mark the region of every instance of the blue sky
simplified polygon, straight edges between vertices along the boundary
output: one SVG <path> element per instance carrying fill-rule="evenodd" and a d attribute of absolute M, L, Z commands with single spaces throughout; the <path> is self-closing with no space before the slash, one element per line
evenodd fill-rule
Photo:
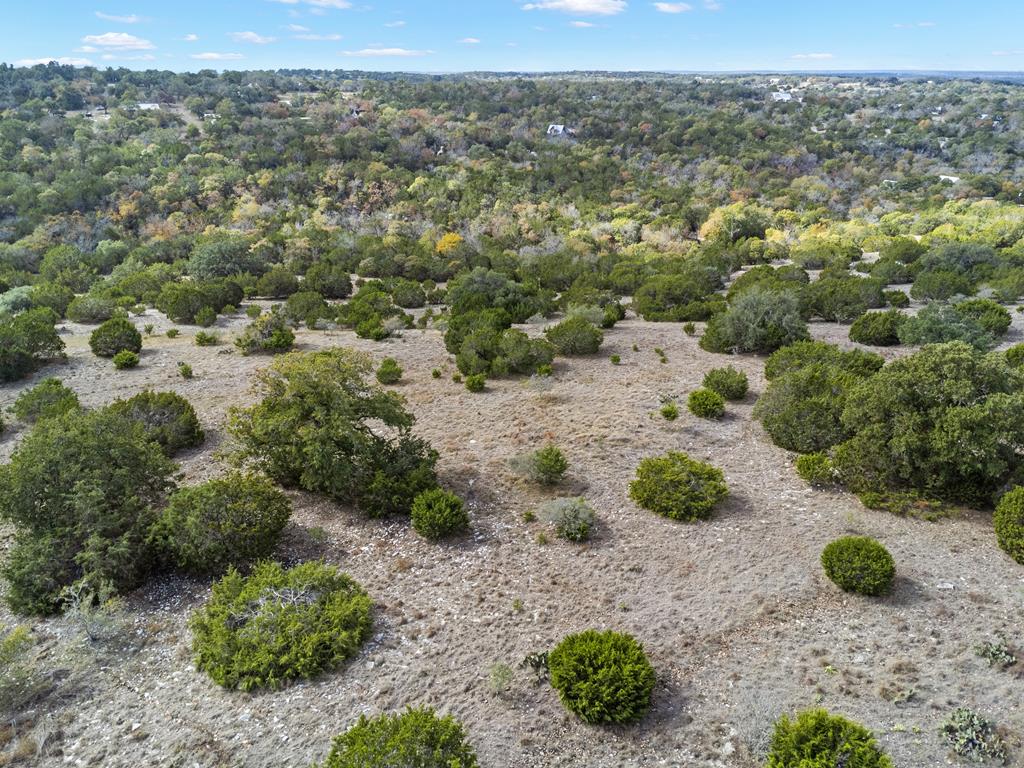
<path fill-rule="evenodd" d="M 310 67 L 314 68 L 420 71 L 511 70 L 847 70 L 862 69 L 1024 70 L 1024 3 L 1019 0 L 861 0 L 855 3 L 802 0 L 690 0 L 686 2 L 651 2 L 636 0 L 472 0 L 445 2 L 422 0 L 147 0 L 21 0 L 7 3 L 0 35 L 0 60 L 20 64 L 53 59 L 72 63 L 176 70 Z"/>

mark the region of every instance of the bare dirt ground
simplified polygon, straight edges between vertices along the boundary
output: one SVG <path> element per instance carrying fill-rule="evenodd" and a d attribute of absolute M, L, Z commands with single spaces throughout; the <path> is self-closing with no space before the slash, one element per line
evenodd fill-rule
<path fill-rule="evenodd" d="M 437 331 L 410 331 L 398 340 L 377 343 L 358 339 L 351 332 L 299 332 L 301 350 L 343 345 L 398 359 L 406 374 L 397 386 L 418 418 L 417 431 L 441 451 L 441 481 L 466 498 L 474 531 L 462 541 L 438 546 L 421 540 L 404 521 L 370 521 L 313 495 L 293 493 L 294 516 L 278 554 L 285 560 L 322 558 L 353 574 L 377 601 L 374 635 L 356 659 L 339 671 L 274 693 L 250 694 L 222 690 L 192 667 L 187 617 L 207 596 L 210 582 L 161 576 L 129 598 L 131 650 L 87 645 L 60 619 L 34 622 L 44 665 L 70 670 L 68 680 L 7 736 L 7 759 L 19 748 L 28 765 L 304 767 L 326 755 L 332 738 L 360 716 L 428 703 L 463 720 L 485 767 L 749 766 L 764 730 L 779 713 L 818 704 L 862 722 L 874 731 L 898 767 L 953 765 L 937 729 L 954 706 L 970 706 L 1004 725 L 1012 750 L 1010 765 L 1023 765 L 1024 698 L 1020 673 L 993 669 L 972 650 L 1000 633 L 1020 643 L 1024 571 L 997 548 L 988 513 L 965 512 L 934 523 L 865 510 L 852 495 L 810 489 L 794 474 L 791 455 L 773 446 L 750 412 L 763 387 L 763 358 L 708 355 L 675 324 L 627 320 L 609 331 L 599 356 L 561 360 L 548 384 L 513 379 L 490 381 L 483 394 L 471 394 L 449 378 L 454 369 Z M 66 325 L 69 361 L 0 391 L 0 408 L 42 377 L 57 375 L 91 407 L 149 388 L 178 391 L 194 404 L 207 431 L 207 444 L 181 460 L 185 484 L 220 473 L 221 426 L 229 406 L 251 403 L 250 378 L 270 359 L 235 355 L 229 338 L 246 324 L 241 316 L 220 326 L 225 344 L 200 349 L 187 326 L 177 339 L 147 337 L 140 367 L 123 373 L 89 354 L 86 326 Z M 590 728 L 564 712 L 553 690 L 518 665 L 526 654 L 550 648 L 568 633 L 591 627 L 633 632 L 646 647 L 658 676 L 652 711 L 637 727 Z M 639 509 L 628 499 L 628 485 L 641 458 L 679 449 L 723 468 L 732 493 L 713 520 L 695 525 L 678 524 Z M 821 573 L 819 554 L 827 541 L 850 532 L 878 537 L 894 554 L 899 572 L 896 590 L 881 600 L 842 594 Z M 699 420 L 685 411 L 671 424 L 656 413 L 663 396 L 684 399 L 708 370 L 729 363 L 749 374 L 752 393 L 719 421 Z M 537 541 L 544 523 L 523 521 L 523 513 L 554 495 L 585 495 L 599 515 L 598 536 L 588 545 Z M 566 483 L 550 493 L 523 484 L 508 470 L 507 459 L 550 439 L 563 446 L 572 465 Z M 494 692 L 489 671 L 504 663 L 516 672 L 508 690 Z M 848 345 L 845 326 L 814 324 L 814 336 Z M 135 321 L 162 334 L 170 325 L 152 310 Z M 20 436 L 9 431 L 0 440 L 0 459 L 7 459 Z M 1007 344 L 1021 340 L 1024 321 L 1017 313 Z M 179 378 L 177 361 L 192 364 L 196 379 Z M 17 621 L 0 607 L 0 622 Z"/>

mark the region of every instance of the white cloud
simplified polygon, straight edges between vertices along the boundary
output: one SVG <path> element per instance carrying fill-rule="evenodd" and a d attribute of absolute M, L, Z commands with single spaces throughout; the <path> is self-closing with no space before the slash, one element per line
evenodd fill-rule
<path fill-rule="evenodd" d="M 95 16 L 103 20 L 125 24 L 135 24 L 141 22 L 143 18 L 135 14 L 125 15 L 115 15 L 107 14 L 96 10 Z"/>
<path fill-rule="evenodd" d="M 653 5 L 659 12 L 671 14 L 677 14 L 694 10 L 693 6 L 687 3 L 679 2 L 655 2 Z"/>
<path fill-rule="evenodd" d="M 230 60 L 236 60 L 244 58 L 243 54 L 235 53 L 206 52 L 192 55 L 191 58 L 199 60 L 223 61 Z"/>
<path fill-rule="evenodd" d="M 120 50 L 150 50 L 155 48 L 152 42 L 126 33 L 109 32 L 99 35 L 88 35 L 82 38 L 82 43 L 105 49 Z"/>
<path fill-rule="evenodd" d="M 522 6 L 522 10 L 551 10 L 583 15 L 616 15 L 626 10 L 628 3 L 624 0 L 542 0 L 538 2 L 528 3 Z"/>
<path fill-rule="evenodd" d="M 86 45 L 74 49 L 74 52 L 81 53 L 95 53 L 99 51 L 99 49 L 93 46 Z"/>
<path fill-rule="evenodd" d="M 186 42 L 195 42 L 199 40 L 199 35 L 192 33 L 183 36 L 182 40 Z"/>
<path fill-rule="evenodd" d="M 276 38 L 267 36 L 263 36 L 251 31 L 237 32 L 229 33 L 228 36 L 237 42 L 243 42 L 255 44 L 268 44 L 274 42 Z"/>
<path fill-rule="evenodd" d="M 341 34 L 333 33 L 324 34 L 310 33 L 304 33 L 293 35 L 293 39 L 307 41 L 338 41 L 344 38 Z"/>
<path fill-rule="evenodd" d="M 714 0 L 705 0 L 704 4 L 704 8 L 709 11 L 718 11 L 722 9 L 722 4 Z"/>
<path fill-rule="evenodd" d="M 430 50 L 415 50 L 393 47 L 391 48 L 366 48 L 356 51 L 343 51 L 341 55 L 353 57 L 416 57 L 429 55 L 434 52 Z"/>
<path fill-rule="evenodd" d="M 389 22 L 384 24 L 385 27 L 392 28 L 399 28 L 407 26 L 407 22 L 403 20 L 397 20 L 399 21 Z"/>
<path fill-rule="evenodd" d="M 923 21 L 915 23 L 897 23 L 893 25 L 896 28 L 901 29 L 924 28 L 929 28 L 937 26 L 936 22 L 928 21 Z"/>
<path fill-rule="evenodd" d="M 481 43 L 480 39 L 472 37 L 466 37 L 458 41 L 459 43 L 464 44 L 475 45 Z"/>
<path fill-rule="evenodd" d="M 121 61 L 152 61 L 157 58 L 151 54 L 127 54 L 105 53 L 101 58 L 108 61 L 116 60 Z"/>
<path fill-rule="evenodd" d="M 1024 55 L 1024 49 L 1016 49 L 1014 50 L 1003 50 L 993 51 L 991 55 L 996 57 L 1015 56 L 1019 56 Z"/>
<path fill-rule="evenodd" d="M 269 1 L 289 5 L 306 4 L 318 9 L 330 8 L 341 9 L 347 9 L 352 7 L 350 0 L 271 0 Z"/>
<path fill-rule="evenodd" d="M 795 54 L 790 58 L 797 60 L 829 60 L 834 58 L 834 54 L 830 53 L 803 53 L 799 54 Z"/>
<path fill-rule="evenodd" d="M 290 31 L 299 33 L 312 31 L 307 27 L 297 24 L 289 24 L 286 28 Z"/>
<path fill-rule="evenodd" d="M 577 28 L 592 28 L 596 26 L 595 24 L 589 22 L 576 20 L 569 22 L 569 26 Z"/>
<path fill-rule="evenodd" d="M 14 66 L 25 67 L 29 67 L 41 64 L 45 65 L 52 61 L 62 65 L 81 66 L 92 66 L 93 62 L 86 58 L 66 57 L 43 57 L 34 59 L 21 59 L 14 62 Z"/>

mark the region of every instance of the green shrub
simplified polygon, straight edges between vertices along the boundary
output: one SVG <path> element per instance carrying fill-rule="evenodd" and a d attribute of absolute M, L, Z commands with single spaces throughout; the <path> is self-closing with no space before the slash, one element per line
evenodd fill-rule
<path fill-rule="evenodd" d="M 828 578 L 845 591 L 872 596 L 877 596 L 890 591 L 895 574 L 895 564 L 893 558 L 883 545 L 871 538 L 858 536 L 847 536 L 833 541 L 824 548 L 821 557 L 822 566 Z"/>
<path fill-rule="evenodd" d="M 194 374 L 191 366 L 183 362 L 178 362 L 178 371 L 180 376 L 185 379 L 192 379 Z"/>
<path fill-rule="evenodd" d="M 687 406 L 691 413 L 701 418 L 717 419 L 725 415 L 725 401 L 721 395 L 710 389 L 699 389 L 689 394 Z"/>
<path fill-rule="evenodd" d="M 632 307 L 636 313 L 648 321 L 663 322 L 675 322 L 707 319 L 721 302 L 714 302 L 712 292 L 719 286 L 714 279 L 698 270 L 692 270 L 686 274 L 658 275 L 652 277 L 638 287 L 633 296 Z"/>
<path fill-rule="evenodd" d="M 211 306 L 204 306 L 196 312 L 194 321 L 196 325 L 203 327 L 211 327 L 216 323 L 217 313 Z"/>
<path fill-rule="evenodd" d="M 262 308 L 256 304 L 252 304 L 247 306 L 245 312 L 246 316 L 250 319 L 255 319 L 259 317 L 262 313 Z"/>
<path fill-rule="evenodd" d="M 267 479 L 235 472 L 197 485 L 181 488 L 173 493 L 154 531 L 154 537 L 160 549 L 178 567 L 199 574 L 222 574 L 230 567 L 241 567 L 270 556 L 292 511 L 289 499 Z"/>
<path fill-rule="evenodd" d="M 137 353 L 127 350 L 122 350 L 113 356 L 112 361 L 115 369 L 120 370 L 130 369 L 137 367 L 140 361 L 140 357 Z"/>
<path fill-rule="evenodd" d="M 309 328 L 314 328 L 318 320 L 324 319 L 332 316 L 333 312 L 321 294 L 312 291 L 304 290 L 292 294 L 287 300 L 282 311 L 285 318 L 292 323 L 297 324 L 305 322 Z"/>
<path fill-rule="evenodd" d="M 547 655 L 551 684 L 558 692 L 563 706 L 589 724 L 618 724 L 635 722 L 644 716 L 649 709 L 655 678 L 654 671 L 641 645 L 631 635 L 609 631 L 586 630 L 566 637 Z"/>
<path fill-rule="evenodd" d="M 403 397 L 366 381 L 372 369 L 369 356 L 343 347 L 315 353 L 289 353 L 276 359 L 270 367 L 256 375 L 256 386 L 263 399 L 251 408 L 232 410 L 227 425 L 238 446 L 237 459 L 250 461 L 278 483 L 328 495 L 339 502 L 355 504 L 372 517 L 409 512 L 414 496 L 437 485 L 434 470 L 438 455 L 427 442 L 411 434 L 414 418 L 405 408 Z"/>
<path fill-rule="evenodd" d="M 136 353 L 140 352 L 142 347 L 142 336 L 131 321 L 122 316 L 117 316 L 103 323 L 91 333 L 89 341 L 90 348 L 95 355 L 103 357 L 112 357 L 121 351 L 126 350 Z"/>
<path fill-rule="evenodd" d="M 577 498 L 561 498 L 546 502 L 539 507 L 536 514 L 539 518 L 554 526 L 556 535 L 565 540 L 576 542 L 582 542 L 589 539 L 595 520 L 595 515 L 593 510 L 583 497 Z"/>
<path fill-rule="evenodd" d="M 266 268 L 260 255 L 251 248 L 251 239 L 237 235 L 217 235 L 196 244 L 189 257 L 187 268 L 188 274 L 198 279 L 208 279 L 246 273 L 261 274 Z"/>
<path fill-rule="evenodd" d="M 266 352 L 273 354 L 289 351 L 294 344 L 295 335 L 282 314 L 274 311 L 262 315 L 253 320 L 244 330 L 242 334 L 235 340 L 235 344 L 243 355 Z"/>
<path fill-rule="evenodd" d="M 822 709 L 812 709 L 801 712 L 792 720 L 784 715 L 777 721 L 771 741 L 766 768 L 831 768 L 841 766 L 848 768 L 893 768 L 892 762 L 881 749 L 872 733 L 860 725 L 837 715 L 833 715 Z"/>
<path fill-rule="evenodd" d="M 809 275 L 805 270 L 795 265 L 791 265 L 778 268 L 765 264 L 761 264 L 752 267 L 732 281 L 726 295 L 729 302 L 739 295 L 755 286 L 768 290 L 779 292 L 790 291 L 798 296 L 809 282 Z"/>
<path fill-rule="evenodd" d="M 9 583 L 6 599 L 18 613 L 53 613 L 60 607 L 62 589 L 80 579 L 94 588 L 107 581 L 119 593 L 137 586 L 152 565 L 151 547 L 146 541 L 174 466 L 162 453 L 158 445 L 148 439 L 141 424 L 105 409 L 96 411 L 75 410 L 39 422 L 14 450 L 10 463 L 0 468 L 0 515 L 17 526 L 16 538 L 2 571 Z"/>
<path fill-rule="evenodd" d="M 833 450 L 833 459 L 843 484 L 856 493 L 911 489 L 932 498 L 974 504 L 991 504 L 993 495 L 1010 481 L 1021 468 L 1022 458 L 1013 446 L 1024 429 L 1024 374 L 1008 366 L 1003 355 L 985 354 L 959 341 L 947 344 L 928 346 L 914 354 L 889 363 L 881 371 L 848 392 L 841 422 L 851 437 Z"/>
<path fill-rule="evenodd" d="M 299 288 L 298 280 L 294 273 L 286 268 L 278 266 L 273 268 L 259 279 L 255 286 L 255 295 L 270 298 L 286 298 L 297 292 Z"/>
<path fill-rule="evenodd" d="M 610 361 L 612 365 L 620 365 L 621 361 L 621 357 L 617 354 L 610 355 Z"/>
<path fill-rule="evenodd" d="M 995 532 L 999 546 L 1016 561 L 1024 566 L 1024 487 L 1015 487 L 1001 498 L 996 508 L 993 519 Z"/>
<path fill-rule="evenodd" d="M 974 298 L 957 302 L 953 306 L 957 313 L 964 317 L 975 321 L 988 333 L 996 337 L 1000 337 L 1004 335 L 1012 323 L 1012 318 L 1009 312 L 1002 306 L 991 299 L 985 298 Z"/>
<path fill-rule="evenodd" d="M 395 715 L 383 714 L 371 719 L 361 714 L 358 722 L 334 740 L 330 753 L 319 768 L 479 768 L 473 747 L 468 743 L 462 726 L 450 716 L 439 717 L 429 708 L 415 709 L 410 707 L 405 713 Z"/>
<path fill-rule="evenodd" d="M 29 296 L 32 307 L 45 307 L 51 309 L 60 317 L 66 316 L 68 308 L 72 301 L 76 298 L 74 292 L 64 286 L 54 283 L 45 282 L 33 285 Z"/>
<path fill-rule="evenodd" d="M 440 379 L 442 375 L 441 369 L 435 368 L 431 370 L 431 374 L 432 378 L 436 379 Z"/>
<path fill-rule="evenodd" d="M 536 285 L 528 286 L 514 281 L 499 272 L 482 267 L 477 267 L 469 272 L 465 272 L 451 281 L 448 286 L 447 299 L 453 317 L 471 312 L 493 310 L 506 314 L 510 322 L 520 323 L 535 315 L 549 316 L 553 309 L 552 292 L 539 289 Z"/>
<path fill-rule="evenodd" d="M 910 298 L 904 291 L 898 290 L 891 290 L 882 292 L 888 306 L 895 308 L 907 308 L 910 304 Z"/>
<path fill-rule="evenodd" d="M 31 424 L 38 420 L 61 415 L 69 411 L 80 409 L 80 404 L 77 394 L 56 378 L 51 377 L 43 380 L 38 384 L 20 394 L 10 409 L 19 420 Z"/>
<path fill-rule="evenodd" d="M 74 298 L 67 306 L 65 312 L 68 319 L 74 322 L 86 324 L 94 324 L 101 323 L 112 318 L 117 311 L 117 307 L 113 299 L 108 296 L 86 294 Z"/>
<path fill-rule="evenodd" d="M 466 375 L 479 374 L 502 376 L 519 373 L 527 374 L 535 372 L 541 366 L 552 362 L 556 349 L 551 343 L 543 339 L 530 339 L 524 332 L 514 329 L 496 330 L 487 326 L 470 331 L 462 340 L 456 356 L 456 363 L 460 371 Z"/>
<path fill-rule="evenodd" d="M 671 401 L 663 403 L 660 409 L 660 413 L 665 420 L 670 421 L 674 421 L 678 418 L 679 412 L 677 404 Z"/>
<path fill-rule="evenodd" d="M 878 354 L 857 349 L 845 350 L 824 341 L 800 341 L 782 348 L 770 355 L 765 363 L 765 378 L 771 381 L 789 372 L 817 364 L 825 364 L 863 378 L 867 377 L 881 369 L 885 360 Z"/>
<path fill-rule="evenodd" d="M 858 318 L 850 327 L 849 336 L 851 341 L 873 346 L 894 346 L 900 343 L 898 332 L 905 316 L 897 310 L 894 309 L 882 312 L 869 312 Z"/>
<path fill-rule="evenodd" d="M 395 359 L 389 357 L 383 359 L 376 373 L 376 378 L 380 383 L 385 385 L 394 384 L 401 380 L 403 372 L 401 367 Z"/>
<path fill-rule="evenodd" d="M 817 363 L 793 370 L 772 380 L 755 405 L 753 415 L 762 423 L 775 445 L 800 453 L 811 453 L 824 450 L 841 442 L 851 434 L 844 425 L 842 417 L 849 393 L 865 380 L 861 377 L 830 364 Z"/>
<path fill-rule="evenodd" d="M 936 303 L 931 303 L 919 311 L 916 315 L 905 318 L 898 329 L 898 336 L 901 343 L 909 345 L 919 345 L 938 344 L 953 341 L 963 341 L 981 350 L 988 350 L 995 346 L 995 337 L 976 319 L 968 314 L 961 313 L 953 306 Z"/>
<path fill-rule="evenodd" d="M 1007 349 L 1002 353 L 1007 364 L 1012 367 L 1017 369 L 1024 368 L 1024 342 L 1013 346 Z"/>
<path fill-rule="evenodd" d="M 945 740 L 957 755 L 968 758 L 973 762 L 983 762 L 989 758 L 1004 764 L 1007 756 L 1006 746 L 999 734 L 995 724 L 981 715 L 966 707 L 960 707 L 953 711 L 941 727 L 941 732 Z"/>
<path fill-rule="evenodd" d="M 952 271 L 940 270 L 927 270 L 919 273 L 915 279 L 910 291 L 912 297 L 919 300 L 932 301 L 945 301 L 959 295 L 969 296 L 974 294 L 975 289 L 970 279 L 965 276 Z"/>
<path fill-rule="evenodd" d="M 233 568 L 213 586 L 211 598 L 190 619 L 196 665 L 221 686 L 246 690 L 261 688 L 278 688 L 294 679 L 309 678 L 337 667 L 356 654 L 371 632 L 371 601 L 360 585 L 334 568 L 320 563 L 308 562 L 286 570 L 276 563 L 264 562 L 255 568 L 250 576 L 244 578 Z"/>
<path fill-rule="evenodd" d="M 378 283 L 365 283 L 347 303 L 338 309 L 338 322 L 345 326 L 354 328 L 358 337 L 382 340 L 391 335 L 391 327 L 412 327 L 412 317 L 406 314 L 394 304 L 390 295 Z"/>
<path fill-rule="evenodd" d="M 158 443 L 166 455 L 170 457 L 187 448 L 193 448 L 201 445 L 205 437 L 194 409 L 187 399 L 173 392 L 157 392 L 146 390 L 125 400 L 118 400 L 107 406 L 107 410 L 140 423 L 143 427 L 147 438 Z"/>
<path fill-rule="evenodd" d="M 737 401 L 744 399 L 748 390 L 748 379 L 745 373 L 737 370 L 731 366 L 713 369 L 704 376 L 702 384 L 704 388 L 715 392 L 726 400 Z"/>
<path fill-rule="evenodd" d="M 701 348 L 712 352 L 727 353 L 732 352 L 769 353 L 788 344 L 809 338 L 806 323 L 801 315 L 798 299 L 788 293 L 771 292 L 759 286 L 755 286 L 736 297 L 727 311 L 712 317 L 700 342 Z"/>
<path fill-rule="evenodd" d="M 348 297 L 352 291 L 352 283 L 348 271 L 341 266 L 323 262 L 311 265 L 306 272 L 302 285 L 303 290 L 315 292 L 327 298 L 340 299 Z"/>
<path fill-rule="evenodd" d="M 465 378 L 465 386 L 467 390 L 474 393 L 478 393 L 484 391 L 486 382 L 486 375 L 482 373 L 469 375 Z"/>
<path fill-rule="evenodd" d="M 166 331 L 166 336 L 171 339 L 176 338 L 180 334 L 180 330 L 177 328 L 171 328 Z"/>
<path fill-rule="evenodd" d="M 229 305 L 238 305 L 244 297 L 243 290 L 237 282 L 223 280 L 208 280 L 206 281 L 170 282 L 163 285 L 155 303 L 157 308 L 166 314 L 171 321 L 177 323 L 194 323 L 199 313 L 205 308 L 209 308 L 216 312 Z"/>
<path fill-rule="evenodd" d="M 861 316 L 869 309 L 883 306 L 882 283 L 879 279 L 844 276 L 823 278 L 806 286 L 803 295 L 803 308 L 806 316 L 816 316 L 831 322 L 850 323 Z"/>
<path fill-rule="evenodd" d="M 535 451 L 517 456 L 510 461 L 510 465 L 513 470 L 533 482 L 545 485 L 553 485 L 560 482 L 568 468 L 568 462 L 560 448 L 551 442 Z"/>
<path fill-rule="evenodd" d="M 414 530 L 426 539 L 437 540 L 465 532 L 469 527 L 469 518 L 462 501 L 457 495 L 439 488 L 435 488 L 419 493 L 413 501 L 411 511 L 411 519 Z"/>
<path fill-rule="evenodd" d="M 64 344 L 53 325 L 58 319 L 56 314 L 50 308 L 39 308 L 25 311 L 11 317 L 0 315 L 0 382 L 9 382 L 19 380 L 44 365 L 48 360 L 64 358 Z"/>
<path fill-rule="evenodd" d="M 804 481 L 813 486 L 827 486 L 833 484 L 837 480 L 835 469 L 830 458 L 826 454 L 819 452 L 802 454 L 797 457 L 795 464 L 797 473 Z"/>
<path fill-rule="evenodd" d="M 387 282 L 387 287 L 396 306 L 404 308 L 414 308 L 423 307 L 426 302 L 426 294 L 420 284 L 414 281 L 402 278 L 397 278 Z"/>
<path fill-rule="evenodd" d="M 643 459 L 638 467 L 635 480 L 630 483 L 629 495 L 640 507 L 674 520 L 689 522 L 708 519 L 716 506 L 729 495 L 722 471 L 711 465 L 696 461 L 681 452 L 670 452 L 663 456 Z"/>
<path fill-rule="evenodd" d="M 597 352 L 604 338 L 603 332 L 582 317 L 571 317 L 545 330 L 545 336 L 554 346 L 560 354 L 568 356 L 593 354 Z"/>
<path fill-rule="evenodd" d="M 196 345 L 201 347 L 214 346 L 218 344 L 219 340 L 218 334 L 204 331 L 198 331 L 193 338 Z"/>

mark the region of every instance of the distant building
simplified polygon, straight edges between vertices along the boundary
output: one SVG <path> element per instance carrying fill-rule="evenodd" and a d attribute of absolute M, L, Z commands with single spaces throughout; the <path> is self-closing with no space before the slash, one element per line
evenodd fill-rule
<path fill-rule="evenodd" d="M 143 111 L 153 111 L 160 110 L 160 105 L 156 103 L 141 102 L 136 105 L 136 109 Z"/>
<path fill-rule="evenodd" d="M 220 114 L 213 112 L 204 112 L 201 118 L 205 121 L 215 121 L 220 118 Z"/>
<path fill-rule="evenodd" d="M 950 175 L 940 175 L 939 177 L 940 181 L 946 181 L 955 184 L 959 183 L 961 181 L 961 177 Z"/>
<path fill-rule="evenodd" d="M 554 137 L 560 136 L 573 137 L 577 134 L 575 130 L 562 124 L 552 124 L 547 127 L 546 135 Z"/>
<path fill-rule="evenodd" d="M 776 91 L 771 94 L 773 102 L 790 102 L 793 100 L 793 96 L 790 92 L 782 91 Z"/>

